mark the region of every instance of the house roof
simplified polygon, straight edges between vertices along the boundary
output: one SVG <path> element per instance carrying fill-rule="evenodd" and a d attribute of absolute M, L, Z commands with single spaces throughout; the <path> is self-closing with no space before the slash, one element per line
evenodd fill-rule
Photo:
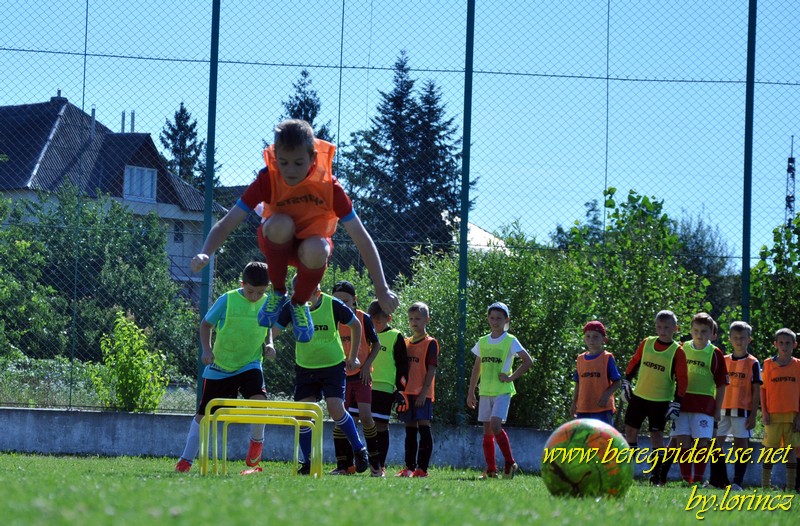
<path fill-rule="evenodd" d="M 14 106 L 0 106 L 0 190 L 32 190 L 55 191 L 67 182 L 79 187 L 87 196 L 94 197 L 101 193 L 123 198 L 124 166 L 133 165 L 156 169 L 158 173 L 156 202 L 173 204 L 187 211 L 204 211 L 204 194 L 169 171 L 149 133 L 115 133 L 72 104 L 65 97 L 52 97 L 49 102 Z M 215 201 L 213 208 L 214 214 L 224 214 L 227 210 Z"/>

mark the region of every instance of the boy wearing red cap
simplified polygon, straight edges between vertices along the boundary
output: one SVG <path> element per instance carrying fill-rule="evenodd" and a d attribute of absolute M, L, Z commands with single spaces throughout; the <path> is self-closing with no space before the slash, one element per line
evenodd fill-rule
<path fill-rule="evenodd" d="M 594 418 L 611 425 L 613 421 L 613 415 L 615 411 L 614 392 L 621 386 L 621 376 L 618 370 L 613 354 L 604 349 L 604 344 L 608 341 L 605 326 L 599 321 L 595 320 L 589 322 L 583 327 L 584 339 L 587 351 L 578 356 L 576 370 L 573 375 L 573 379 L 576 383 L 573 396 L 572 413 L 575 418 Z"/>
<path fill-rule="evenodd" d="M 508 437 L 502 426 L 507 417 L 511 398 L 516 392 L 513 382 L 524 374 L 532 366 L 532 360 L 529 354 L 515 337 L 507 332 L 509 324 L 510 310 L 504 303 L 494 302 L 487 310 L 487 319 L 491 332 L 479 339 L 471 351 L 476 357 L 471 376 L 467 399 L 467 406 L 473 409 L 477 406 L 475 391 L 480 378 L 480 400 L 478 410 L 478 420 L 483 423 L 483 447 L 487 468 L 480 479 L 497 478 L 495 443 L 496 441 L 505 459 L 503 478 L 511 479 L 519 468 L 514 459 Z M 522 362 L 517 369 L 513 370 L 514 357 L 519 357 Z"/>

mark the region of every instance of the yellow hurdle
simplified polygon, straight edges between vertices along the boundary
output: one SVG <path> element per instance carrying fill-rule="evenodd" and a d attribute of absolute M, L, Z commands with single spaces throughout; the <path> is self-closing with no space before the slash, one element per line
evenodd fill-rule
<path fill-rule="evenodd" d="M 222 465 L 223 473 L 227 473 L 227 426 L 231 423 L 259 423 L 279 425 L 290 425 L 295 427 L 294 460 L 298 460 L 299 430 L 302 426 L 310 427 L 312 435 L 311 466 L 311 475 L 320 478 L 322 473 L 323 416 L 321 407 L 317 403 L 303 402 L 217 398 L 210 401 L 206 406 L 205 414 L 200 423 L 200 437 L 199 460 L 201 475 L 207 475 L 209 466 L 209 451 L 210 427 L 214 428 L 213 438 L 214 444 L 213 467 L 214 474 L 218 473 L 218 452 L 217 447 L 218 429 L 217 422 L 224 423 L 223 432 L 223 454 Z M 212 413 L 215 408 L 220 408 Z"/>

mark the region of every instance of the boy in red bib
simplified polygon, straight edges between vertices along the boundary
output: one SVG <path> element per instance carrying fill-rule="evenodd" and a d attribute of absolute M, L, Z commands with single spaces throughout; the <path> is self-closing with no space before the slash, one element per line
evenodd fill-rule
<path fill-rule="evenodd" d="M 604 349 L 604 344 L 608 341 L 605 326 L 599 321 L 595 320 L 589 322 L 583 327 L 584 339 L 587 351 L 578 356 L 576 364 L 576 370 L 573 377 L 576 384 L 573 398 L 572 413 L 575 418 L 595 418 L 612 426 L 615 409 L 614 392 L 621 386 L 621 376 L 618 370 L 613 354 Z"/>
<path fill-rule="evenodd" d="M 264 221 L 257 234 L 259 246 L 266 259 L 272 288 L 259 315 L 259 322 L 265 327 L 273 327 L 284 304 L 291 304 L 292 324 L 296 339 L 301 342 L 309 342 L 313 336 L 314 328 L 307 303 L 323 277 L 333 246 L 331 239 L 340 220 L 357 247 L 375 286 L 375 293 L 385 311 L 391 313 L 397 308 L 398 300 L 386 283 L 377 249 L 352 207 L 352 203 L 332 173 L 332 163 L 336 148 L 333 144 L 315 138 L 312 127 L 303 120 L 285 120 L 275 128 L 274 144 L 264 151 L 265 166 L 232 209 L 212 227 L 201 251 L 191 261 L 191 270 L 198 272 L 207 265 L 211 256 L 250 212 L 261 206 Z M 287 295 L 286 276 L 289 265 L 297 268 L 297 284 L 290 299 Z"/>

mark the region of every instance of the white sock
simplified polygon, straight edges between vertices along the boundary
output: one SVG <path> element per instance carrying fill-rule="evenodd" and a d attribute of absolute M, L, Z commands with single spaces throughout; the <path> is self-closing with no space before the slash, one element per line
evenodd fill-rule
<path fill-rule="evenodd" d="M 180 457 L 192 463 L 199 451 L 199 424 L 193 417 L 192 420 L 186 442 L 185 449 Z"/>
<path fill-rule="evenodd" d="M 265 424 L 251 424 L 251 439 L 255 441 L 264 441 L 264 432 Z"/>

